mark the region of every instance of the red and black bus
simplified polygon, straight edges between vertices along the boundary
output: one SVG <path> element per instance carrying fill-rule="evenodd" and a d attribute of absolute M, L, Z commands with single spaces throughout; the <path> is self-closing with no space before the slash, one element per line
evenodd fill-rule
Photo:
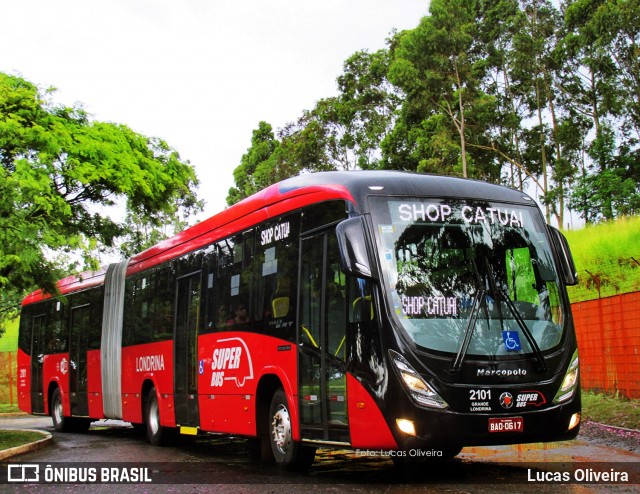
<path fill-rule="evenodd" d="M 317 447 L 388 450 L 396 456 L 455 456 L 463 446 L 555 441 L 575 438 L 580 422 L 578 351 L 566 287 L 577 280 L 565 237 L 548 225 L 531 197 L 506 187 L 471 180 L 398 172 L 362 171 L 306 174 L 280 182 L 132 258 L 110 265 L 105 271 L 62 279 L 56 297 L 37 290 L 23 300 L 19 344 L 19 405 L 31 414 L 51 414 L 56 431 L 86 429 L 91 421 L 104 418 L 125 420 L 145 430 L 151 444 L 162 444 L 174 433 L 193 434 L 212 432 L 247 436 L 255 454 L 272 455 L 283 465 L 309 464 Z"/>

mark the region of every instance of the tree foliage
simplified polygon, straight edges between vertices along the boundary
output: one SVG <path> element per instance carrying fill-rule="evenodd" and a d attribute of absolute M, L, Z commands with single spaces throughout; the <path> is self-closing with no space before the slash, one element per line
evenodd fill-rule
<path fill-rule="evenodd" d="M 338 77 L 337 95 L 320 99 L 312 109 L 303 111 L 301 118 L 278 131 L 277 148 L 264 164 L 265 168 L 281 166 L 271 179 L 317 170 L 383 168 L 468 176 L 506 184 L 535 193 L 546 209 L 548 222 L 553 219 L 563 228 L 565 211 L 575 210 L 588 222 L 640 213 L 640 0 L 431 0 L 429 12 L 414 29 L 392 34 L 385 49 L 374 53 L 358 52 L 345 61 L 343 74 Z M 231 203 L 247 195 L 230 197 Z M 240 185 L 247 179 L 239 172 Z"/>
<path fill-rule="evenodd" d="M 347 59 L 343 66 L 345 72 L 337 78 L 338 96 L 320 99 L 312 110 L 306 110 L 298 120 L 285 126 L 276 138 L 270 124 L 260 122 L 251 139 L 251 145 L 243 156 L 240 164 L 234 171 L 235 186 L 230 189 L 227 199 L 228 204 L 233 204 L 266 186 L 288 177 L 302 173 L 333 170 L 374 169 L 380 167 L 381 154 L 379 143 L 390 130 L 395 119 L 395 111 L 400 100 L 398 93 L 387 79 L 390 52 L 386 49 L 373 53 L 363 51 L 357 52 Z"/>
<path fill-rule="evenodd" d="M 193 191 L 198 182 L 194 170 L 163 140 L 140 135 L 124 125 L 93 121 L 80 106 L 69 107 L 52 103 L 53 88 L 43 91 L 23 78 L 0 73 L 0 287 L 2 308 L 9 306 L 27 290 L 43 287 L 50 291 L 55 290 L 54 282 L 62 273 L 78 268 L 96 267 L 98 252 L 115 246 L 118 241 L 127 240 L 131 249 L 144 247 L 148 238 L 141 237 L 138 227 L 143 224 L 159 228 L 169 218 L 202 208 Z M 115 206 L 127 212 L 120 221 L 114 212 Z"/>
<path fill-rule="evenodd" d="M 495 179 L 490 161 L 475 161 L 467 149 L 469 142 L 487 143 L 487 114 L 493 113 L 494 99 L 481 87 L 487 70 L 481 47 L 477 18 L 480 14 L 481 2 L 465 0 L 432 0 L 429 16 L 424 17 L 416 29 L 403 33 L 398 37 L 389 74 L 390 80 L 406 94 L 403 100 L 393 138 L 382 143 L 390 168 L 407 168 L 418 171 Z"/>

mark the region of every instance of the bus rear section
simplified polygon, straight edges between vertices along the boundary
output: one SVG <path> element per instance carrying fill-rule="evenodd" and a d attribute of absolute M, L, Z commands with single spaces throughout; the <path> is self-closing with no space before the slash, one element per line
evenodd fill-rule
<path fill-rule="evenodd" d="M 18 402 L 20 409 L 28 413 L 51 415 L 55 429 L 59 431 L 68 430 L 79 431 L 88 429 L 92 417 L 99 418 L 103 416 L 100 353 L 103 292 L 99 285 L 70 294 L 65 298 L 55 298 L 43 296 L 42 292 L 37 292 L 26 298 L 21 310 L 18 357 Z"/>

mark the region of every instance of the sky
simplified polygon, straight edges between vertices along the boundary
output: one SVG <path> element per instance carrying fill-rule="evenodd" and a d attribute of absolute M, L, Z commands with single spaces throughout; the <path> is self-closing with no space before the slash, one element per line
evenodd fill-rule
<path fill-rule="evenodd" d="M 342 72 L 343 62 L 354 52 L 365 49 L 372 52 L 384 47 L 392 30 L 413 29 L 428 11 L 427 0 L 58 0 L 1 0 L 0 71 L 21 76 L 42 88 L 57 87 L 55 100 L 66 105 L 81 104 L 96 120 L 124 124 L 146 136 L 162 138 L 193 165 L 200 181 L 199 197 L 206 201 L 204 218 L 224 209 L 229 188 L 233 186 L 233 171 L 250 145 L 251 133 L 263 119 L 277 129 L 298 119 L 305 109 L 312 109 L 317 100 L 337 94 L 336 79 Z"/>

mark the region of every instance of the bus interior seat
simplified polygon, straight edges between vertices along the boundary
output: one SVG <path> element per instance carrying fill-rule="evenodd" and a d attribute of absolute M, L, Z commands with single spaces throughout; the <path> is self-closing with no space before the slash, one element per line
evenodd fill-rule
<path fill-rule="evenodd" d="M 284 317 L 288 314 L 290 301 L 288 296 L 283 296 L 272 299 L 272 303 L 273 317 L 276 318 Z"/>
<path fill-rule="evenodd" d="M 353 316 L 352 320 L 355 322 L 359 322 L 363 320 L 362 315 L 366 313 L 366 308 L 368 304 L 369 310 L 369 320 L 374 320 L 374 308 L 371 300 L 371 296 L 369 294 L 363 298 L 361 297 L 356 298 L 353 303 Z"/>

